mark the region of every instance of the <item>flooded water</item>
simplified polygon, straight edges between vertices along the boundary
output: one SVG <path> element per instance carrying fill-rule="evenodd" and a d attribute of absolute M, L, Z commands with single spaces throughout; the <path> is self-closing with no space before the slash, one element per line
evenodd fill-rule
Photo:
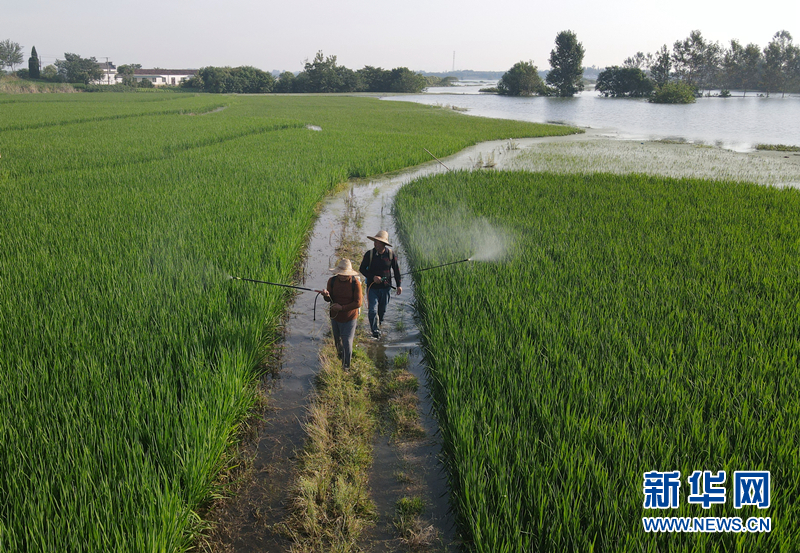
<path fill-rule="evenodd" d="M 738 151 L 750 151 L 757 144 L 783 144 L 800 146 L 800 131 L 797 124 L 800 119 L 800 95 L 758 97 L 751 92 L 746 96 L 699 98 L 695 104 L 681 105 L 652 104 L 642 99 L 625 99 L 605 98 L 593 91 L 585 91 L 571 98 L 543 97 L 518 98 L 478 93 L 479 88 L 494 86 L 494 82 L 481 82 L 461 87 L 431 88 L 424 94 L 386 97 L 385 100 L 448 105 L 463 109 L 470 115 L 535 122 L 557 122 L 585 128 L 597 129 L 620 138 L 649 140 L 658 139 L 677 139 L 718 146 Z"/>

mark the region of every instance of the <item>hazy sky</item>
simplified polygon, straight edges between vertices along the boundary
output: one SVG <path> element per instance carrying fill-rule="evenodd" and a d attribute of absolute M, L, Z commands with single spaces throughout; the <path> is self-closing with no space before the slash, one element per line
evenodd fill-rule
<path fill-rule="evenodd" d="M 674 0 L 663 2 L 640 0 L 575 0 L 540 2 L 528 0 L 397 0 L 392 2 L 357 0 L 138 0 L 7 0 L 0 16 L 0 41 L 8 38 L 23 46 L 26 61 L 34 45 L 45 66 L 68 52 L 117 64 L 140 63 L 145 68 L 189 68 L 250 65 L 266 70 L 302 70 L 304 61 L 313 58 L 318 50 L 337 57 L 338 63 L 355 70 L 370 65 L 388 69 L 403 66 L 422 71 L 449 71 L 455 54 L 455 69 L 505 71 L 519 60 L 532 60 L 539 69 L 546 69 L 557 32 L 572 29 L 585 49 L 584 65 L 601 67 L 618 64 L 638 51 L 651 52 L 687 37 L 694 28 L 700 30 L 706 39 L 727 45 L 734 37 L 744 44 L 754 42 L 763 48 L 777 31 L 784 29 L 793 34 L 795 44 L 800 43 L 800 0 L 771 0 L 763 3 L 738 0 Z"/>

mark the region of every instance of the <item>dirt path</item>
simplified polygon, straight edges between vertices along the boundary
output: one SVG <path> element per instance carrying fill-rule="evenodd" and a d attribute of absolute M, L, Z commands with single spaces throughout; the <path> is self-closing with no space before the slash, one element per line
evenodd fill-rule
<path fill-rule="evenodd" d="M 262 409 L 263 421 L 254 420 L 241 448 L 242 464 L 226 478 L 239 483 L 231 488 L 231 498 L 217 501 L 204 516 L 215 526 L 202 545 L 204 551 L 225 552 L 284 552 L 290 549 L 291 541 L 281 529 L 287 514 L 287 500 L 297 451 L 303 446 L 305 412 L 319 365 L 319 349 L 329 326 L 323 301 L 317 300 L 316 321 L 313 320 L 315 293 L 300 293 L 291 306 L 284 330 L 284 340 L 278 370 L 273 377 L 265 377 L 263 384 L 267 407 Z M 413 284 L 406 276 L 402 296 L 393 296 L 383 325 L 390 330 L 387 337 L 369 346 L 369 356 L 384 364 L 400 354 L 409 354 L 409 371 L 421 382 L 418 393 L 422 425 L 426 432 L 425 438 L 400 445 L 391 442 L 390 437 L 379 433 L 374 443 L 374 461 L 370 476 L 371 493 L 381 518 L 366 537 L 374 545 L 362 544 L 364 550 L 383 551 L 397 550 L 399 543 L 390 520 L 398 496 L 413 489 L 425 498 L 427 520 L 440 538 L 438 550 L 447 549 L 455 538 L 454 524 L 448 509 L 446 481 L 437 458 L 439 446 L 436 440 L 437 423 L 432 415 L 419 339 L 413 316 Z M 359 230 L 365 252 L 371 243 L 366 236 L 385 228 L 393 239 L 396 234 L 390 211 L 394 196 L 404 184 L 422 176 L 447 170 L 434 160 L 422 166 L 370 180 L 353 182 L 348 189 L 325 200 L 310 238 L 304 268 L 304 287 L 323 287 L 336 261 L 335 249 L 342 237 L 343 220 L 353 216 L 348 211 L 355 204 L 362 215 Z M 503 150 L 508 141 L 480 144 L 441 161 L 452 169 L 473 168 L 477 163 L 514 156 L 517 152 Z M 395 244 L 401 264 L 404 258 L 402 248 Z M 412 483 L 397 475 L 414 474 Z"/>

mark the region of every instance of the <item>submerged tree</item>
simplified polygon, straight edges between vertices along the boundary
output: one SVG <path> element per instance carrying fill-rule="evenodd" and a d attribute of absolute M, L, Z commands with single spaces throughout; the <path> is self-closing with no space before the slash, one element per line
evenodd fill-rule
<path fill-rule="evenodd" d="M 781 91 L 783 96 L 793 80 L 795 58 L 800 57 L 800 52 L 797 47 L 793 45 L 791 35 L 788 31 L 782 30 L 774 35 L 773 39 L 764 50 L 764 69 L 762 83 L 767 93 Z"/>
<path fill-rule="evenodd" d="M 758 87 L 763 69 L 763 60 L 760 48 L 752 42 L 746 46 L 742 46 L 737 39 L 733 39 L 730 46 L 725 52 L 722 58 L 722 85 L 729 89 L 742 90 L 745 97 L 747 91 Z"/>
<path fill-rule="evenodd" d="M 572 31 L 561 31 L 555 39 L 556 46 L 551 52 L 549 61 L 551 68 L 546 78 L 547 84 L 554 88 L 557 96 L 569 97 L 583 90 L 583 59 L 585 51 L 581 43 L 577 41 L 576 34 Z"/>
<path fill-rule="evenodd" d="M 648 78 L 644 71 L 635 67 L 625 67 L 613 66 L 606 69 L 599 74 L 595 87 L 595 90 L 604 94 L 604 96 L 619 97 L 645 97 L 650 95 L 654 89 L 654 85 L 652 80 Z"/>
<path fill-rule="evenodd" d="M 661 49 L 657 53 L 653 62 L 650 67 L 650 76 L 653 80 L 656 86 L 662 86 L 667 83 L 670 79 L 672 64 L 670 53 L 666 45 L 663 45 Z"/>
<path fill-rule="evenodd" d="M 694 103 L 696 100 L 695 88 L 687 82 L 681 81 L 672 81 L 664 84 L 656 89 L 654 93 L 650 96 L 648 101 L 653 103 L 682 104 Z"/>
<path fill-rule="evenodd" d="M 511 96 L 520 96 L 545 95 L 547 92 L 546 86 L 539 75 L 536 67 L 532 61 L 526 62 L 520 61 L 502 76 L 497 86 L 499 94 Z"/>
<path fill-rule="evenodd" d="M 699 30 L 693 30 L 687 38 L 681 41 L 676 41 L 673 46 L 672 60 L 675 72 L 679 78 L 695 88 L 708 88 L 712 86 L 720 66 L 722 49 L 718 43 L 710 43 L 706 41 Z"/>

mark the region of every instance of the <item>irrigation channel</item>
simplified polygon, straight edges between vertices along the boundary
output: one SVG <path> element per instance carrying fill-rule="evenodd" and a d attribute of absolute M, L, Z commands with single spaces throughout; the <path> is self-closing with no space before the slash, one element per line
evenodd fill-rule
<path fill-rule="evenodd" d="M 265 381 L 269 396 L 263 423 L 257 425 L 258 435 L 250 437 L 250 451 L 243 452 L 250 460 L 240 488 L 232 498 L 217 503 L 208 515 L 216 528 L 206 546 L 212 551 L 261 552 L 285 552 L 291 547 L 291 541 L 280 527 L 287 517 L 288 492 L 292 482 L 296 453 L 303 447 L 305 436 L 303 425 L 319 367 L 319 352 L 326 334 L 330 331 L 327 306 L 321 299 L 317 300 L 314 320 L 315 293 L 301 292 L 295 296 L 286 319 L 279 371 Z M 399 354 L 409 353 L 409 370 L 419 381 L 418 397 L 425 437 L 399 446 L 379 431 L 373 443 L 373 463 L 370 475 L 371 498 L 377 507 L 380 519 L 366 534 L 360 546 L 365 551 L 402 551 L 391 524 L 396 502 L 403 494 L 403 486 L 394 475 L 401 469 L 419 479 L 426 508 L 422 521 L 432 526 L 438 538 L 432 551 L 456 551 L 455 529 L 448 503 L 446 479 L 438 459 L 437 423 L 432 414 L 418 332 L 413 315 L 414 292 L 411 277 L 405 276 L 401 296 L 393 294 L 382 328 L 389 329 L 388 335 L 369 345 L 368 354 L 380 367 Z M 387 230 L 400 260 L 402 273 L 409 271 L 401 244 L 397 243 L 391 207 L 394 196 L 403 185 L 417 178 L 449 170 L 433 159 L 422 166 L 372 179 L 354 180 L 342 191 L 324 200 L 307 247 L 301 286 L 316 289 L 323 288 L 337 260 L 335 250 L 344 235 L 353 234 L 363 241 L 362 253 L 373 245 L 366 237 L 382 229 Z M 450 170 L 469 169 L 491 160 L 499 169 L 520 151 L 528 140 L 519 140 L 511 150 L 505 140 L 482 143 L 441 160 Z M 363 320 L 358 324 L 366 324 L 366 309 L 362 309 Z M 231 285 L 259 285 L 233 281 Z M 358 210 L 359 216 L 353 217 L 352 209 Z M 356 268 L 360 259 L 352 259 Z"/>

